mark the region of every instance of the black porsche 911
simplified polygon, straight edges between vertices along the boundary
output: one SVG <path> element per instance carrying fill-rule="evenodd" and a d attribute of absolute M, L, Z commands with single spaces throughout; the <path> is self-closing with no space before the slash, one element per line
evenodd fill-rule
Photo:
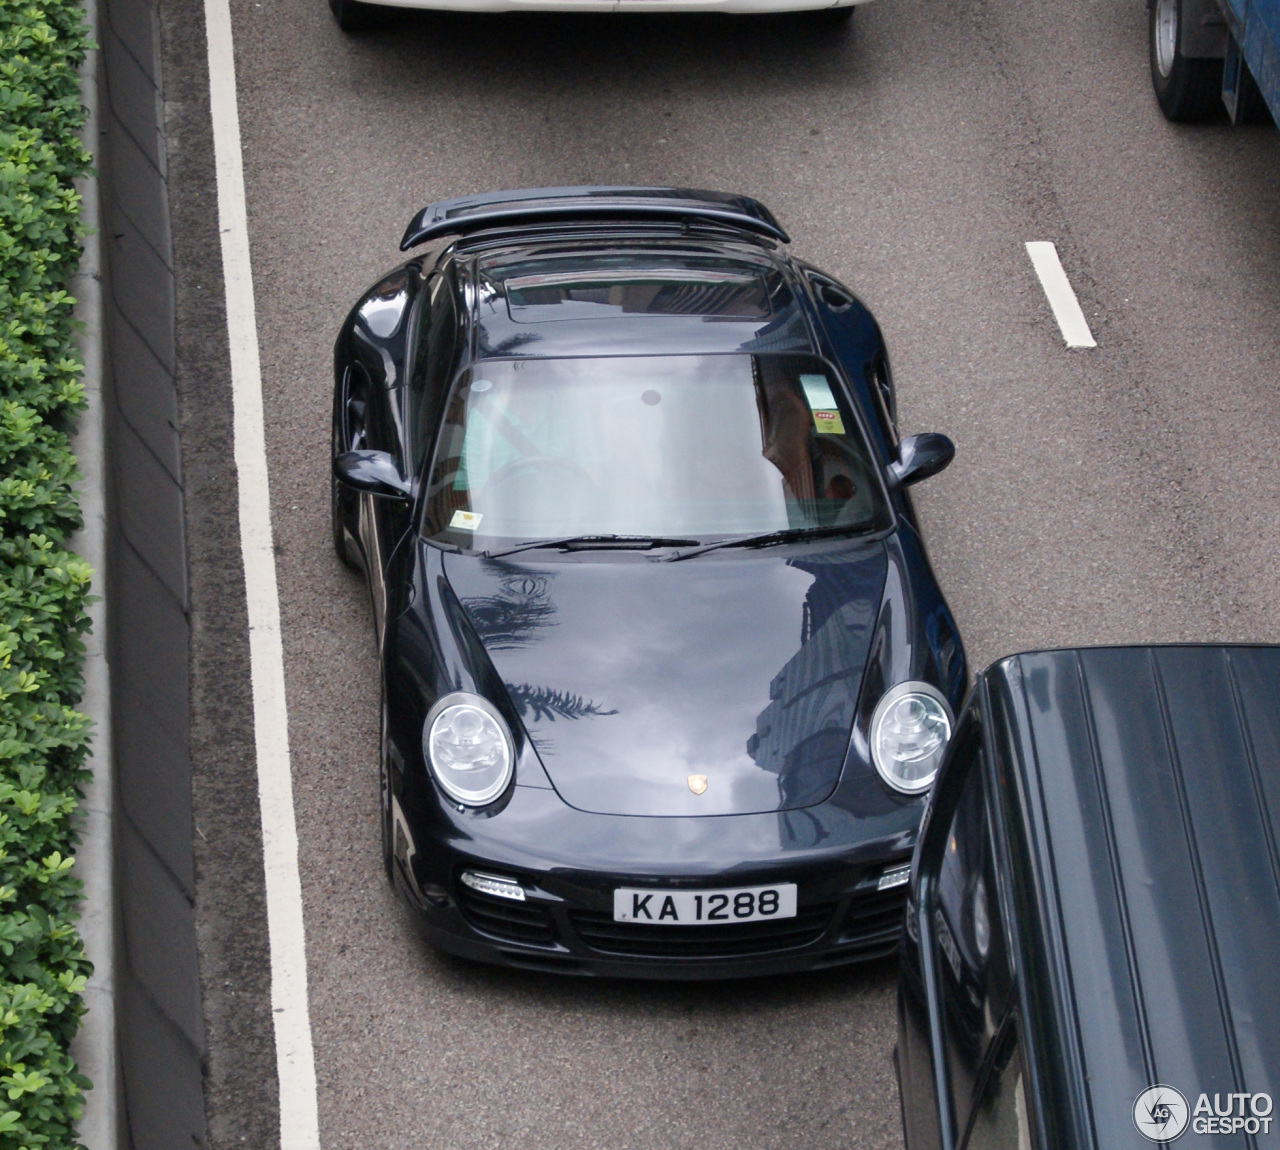
<path fill-rule="evenodd" d="M 886 348 L 874 318 L 845 287 L 782 251 L 789 237 L 758 201 L 714 191 L 588 187 L 499 192 L 430 204 L 411 222 L 401 247 L 417 253 L 359 300 L 336 340 L 332 509 L 337 554 L 367 576 L 382 664 L 382 830 L 387 873 L 436 947 L 479 960 L 576 974 L 714 979 L 818 968 L 885 955 L 897 947 L 908 869 L 923 806 L 968 680 L 963 644 L 926 558 L 906 488 L 945 467 L 955 451 L 944 435 L 898 436 Z"/>

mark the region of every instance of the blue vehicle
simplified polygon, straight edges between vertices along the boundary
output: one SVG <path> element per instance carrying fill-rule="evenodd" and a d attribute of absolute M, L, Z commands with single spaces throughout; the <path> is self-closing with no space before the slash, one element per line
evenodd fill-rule
<path fill-rule="evenodd" d="M 1156 97 L 1167 119 L 1180 122 L 1199 122 L 1219 117 L 1224 108 L 1234 124 L 1264 122 L 1269 118 L 1280 120 L 1280 0 L 1148 0 L 1151 71 Z"/>

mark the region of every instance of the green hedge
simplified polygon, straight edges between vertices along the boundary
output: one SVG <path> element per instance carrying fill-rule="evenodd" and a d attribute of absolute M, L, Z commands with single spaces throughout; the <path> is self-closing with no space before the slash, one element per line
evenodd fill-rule
<path fill-rule="evenodd" d="M 90 158 L 76 135 L 84 120 L 77 71 L 89 43 L 82 9 L 73 0 L 46 0 L 41 4 L 0 0 L 0 1150 L 77 1148 L 75 1128 L 87 1083 L 66 1052 L 84 1009 L 81 994 L 91 968 L 75 927 L 80 885 L 69 873 L 75 835 L 73 815 L 86 773 L 88 720 L 73 709 L 80 699 L 90 569 L 63 546 L 82 520 L 71 487 L 77 476 L 67 437 L 84 402 L 68 286 L 78 264 L 83 227 L 73 181 L 89 171 Z"/>

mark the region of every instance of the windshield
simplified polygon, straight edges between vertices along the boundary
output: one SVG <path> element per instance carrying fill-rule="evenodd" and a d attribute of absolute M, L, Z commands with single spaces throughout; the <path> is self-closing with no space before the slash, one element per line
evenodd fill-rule
<path fill-rule="evenodd" d="M 864 438 L 830 369 L 816 358 L 790 355 L 703 355 L 482 361 L 461 375 L 449 399 L 429 483 L 423 528 L 428 537 L 477 551 L 526 540 L 585 535 L 677 537 L 707 540 L 724 536 L 795 529 L 847 527 L 851 532 L 880 530 L 892 522 Z"/>

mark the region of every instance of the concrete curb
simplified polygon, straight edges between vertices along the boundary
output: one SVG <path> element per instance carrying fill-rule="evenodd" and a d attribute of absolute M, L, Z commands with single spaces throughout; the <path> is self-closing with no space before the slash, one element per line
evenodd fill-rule
<path fill-rule="evenodd" d="M 81 1141 L 91 1150 L 116 1150 L 119 1136 L 119 1083 L 115 980 L 116 930 L 113 833 L 115 788 L 111 714 L 110 670 L 107 653 L 107 610 L 108 528 L 103 296 L 102 217 L 97 177 L 77 181 L 83 217 L 89 228 L 78 272 L 72 281 L 71 293 L 77 301 L 75 315 L 84 327 L 77 341 L 83 361 L 87 407 L 71 443 L 82 477 L 78 490 L 85 526 L 71 541 L 71 547 L 94 569 L 93 592 L 100 598 L 88 610 L 93 629 L 86 639 L 84 711 L 94 722 L 90 763 L 94 774 L 81 805 L 83 819 L 74 872 L 85 885 L 79 930 L 95 969 L 84 994 L 88 1010 L 70 1049 L 81 1071 L 93 1082 L 79 1127 Z M 88 113 L 81 137 L 92 156 L 100 156 L 98 103 L 100 51 L 89 51 L 80 72 L 83 103 Z M 86 18 L 95 40 L 101 42 L 97 0 L 84 0 Z"/>

